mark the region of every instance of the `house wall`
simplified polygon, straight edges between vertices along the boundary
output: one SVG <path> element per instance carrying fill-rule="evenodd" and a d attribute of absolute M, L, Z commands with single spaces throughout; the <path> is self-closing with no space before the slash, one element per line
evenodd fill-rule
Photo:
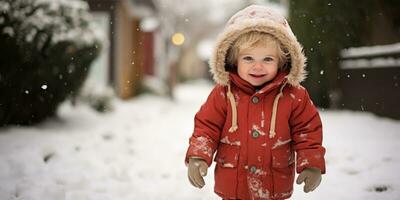
<path fill-rule="evenodd" d="M 105 58 L 106 61 L 107 59 L 107 63 L 103 63 L 108 65 L 106 66 L 108 75 L 107 79 L 107 83 L 111 85 L 114 85 L 114 75 L 115 61 L 113 52 L 115 51 L 115 42 L 114 38 L 115 28 L 115 7 L 118 1 L 114 0 L 85 0 L 88 2 L 91 12 L 96 13 L 101 13 L 108 16 L 109 20 L 108 28 L 109 30 L 108 34 L 108 38 L 105 38 L 109 41 L 102 43 L 106 43 L 106 47 L 108 52 L 108 58 Z"/>
<path fill-rule="evenodd" d="M 99 87 L 104 88 L 108 86 L 110 82 L 109 77 L 109 73 L 110 67 L 109 63 L 110 53 L 110 42 L 109 38 L 110 28 L 110 16 L 108 12 L 98 11 L 92 11 L 93 19 L 97 25 L 99 30 L 103 37 L 101 41 L 101 51 L 98 57 L 91 63 L 89 74 L 86 81 L 86 84 L 95 85 Z"/>
<path fill-rule="evenodd" d="M 140 83 L 142 71 L 141 66 L 142 62 L 140 58 L 141 56 L 141 51 L 139 47 L 141 44 L 140 39 L 139 20 L 131 17 L 129 14 L 127 9 L 121 4 L 116 5 L 116 21 L 115 19 L 116 33 L 113 35 L 116 39 L 116 49 L 115 53 L 116 63 L 115 73 L 116 87 L 117 93 L 121 98 L 126 99 L 131 97 L 138 93 L 140 87 Z"/>
<path fill-rule="evenodd" d="M 142 37 L 143 55 L 143 62 L 144 74 L 153 76 L 155 75 L 154 66 L 154 33 L 152 32 L 143 32 Z"/>

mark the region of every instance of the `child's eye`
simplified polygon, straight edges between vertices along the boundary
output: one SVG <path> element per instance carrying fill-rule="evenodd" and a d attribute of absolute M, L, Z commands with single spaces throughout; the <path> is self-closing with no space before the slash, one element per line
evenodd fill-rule
<path fill-rule="evenodd" d="M 254 58 L 250 56 L 244 56 L 243 58 L 242 56 L 242 61 L 245 63 L 250 64 L 254 62 Z"/>
<path fill-rule="evenodd" d="M 250 62 L 254 60 L 251 56 L 244 56 L 242 59 L 247 62 Z"/>
<path fill-rule="evenodd" d="M 263 61 L 266 62 L 270 62 L 274 60 L 272 57 L 265 57 Z"/>

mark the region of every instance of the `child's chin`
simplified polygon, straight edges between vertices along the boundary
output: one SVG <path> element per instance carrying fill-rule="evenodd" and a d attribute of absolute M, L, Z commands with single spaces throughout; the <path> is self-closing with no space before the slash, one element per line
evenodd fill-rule
<path fill-rule="evenodd" d="M 257 87 L 262 85 L 266 82 L 250 82 L 251 85 L 255 87 Z"/>

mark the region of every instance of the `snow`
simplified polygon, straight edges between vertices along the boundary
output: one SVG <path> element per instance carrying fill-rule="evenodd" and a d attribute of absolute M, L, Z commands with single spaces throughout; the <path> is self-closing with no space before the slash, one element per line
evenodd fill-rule
<path fill-rule="evenodd" d="M 184 158 L 193 128 L 193 117 L 213 87 L 205 82 L 194 82 L 177 86 L 175 102 L 157 95 L 144 95 L 129 101 L 114 100 L 114 111 L 107 114 L 99 114 L 93 111 L 87 106 L 79 104 L 72 108 L 69 103 L 63 104 L 59 111 L 59 117 L 32 127 L 9 127 L 0 129 L 0 199 L 11 200 L 21 199 L 38 200 L 92 200 L 135 199 L 214 200 L 219 199 L 213 192 L 213 165 L 205 179 L 206 185 L 200 190 L 191 186 L 187 178 L 187 169 L 184 163 Z M 400 196 L 400 182 L 398 170 L 400 166 L 400 157 L 398 153 L 400 136 L 400 121 L 375 116 L 365 112 L 341 111 L 326 111 L 320 111 L 324 130 L 324 144 L 327 149 L 327 174 L 323 175 L 321 184 L 313 193 L 303 193 L 302 186 L 296 185 L 292 199 L 325 200 L 347 199 L 352 200 L 371 200 L 376 199 L 395 200 Z M 268 191 L 255 191 L 264 193 Z"/>
<path fill-rule="evenodd" d="M 9 6 L 8 2 L 2 2 L 4 1 L 0 2 L 0 12 L 5 12 L 9 10 L 10 8 L 10 4 Z"/>
<path fill-rule="evenodd" d="M 193 152 L 196 154 L 204 154 L 208 156 L 208 157 L 212 157 L 212 149 L 208 146 L 211 146 L 207 143 L 210 143 L 209 139 L 205 137 L 199 136 L 201 137 L 198 137 L 190 143 L 193 148 Z"/>
<path fill-rule="evenodd" d="M 24 38 L 22 39 L 27 42 L 32 42 L 39 32 L 40 40 L 45 41 L 47 37 L 51 37 L 51 42 L 54 44 L 64 41 L 74 41 L 81 45 L 89 45 L 98 40 L 105 38 L 101 32 L 93 23 L 89 23 L 92 19 L 88 12 L 89 8 L 87 2 L 76 0 L 16 0 L 14 1 L 0 2 L 0 12 L 4 14 L 13 24 L 14 27 L 5 27 L 2 32 L 12 37 Z M 38 48 L 41 48 L 43 42 L 38 41 Z M 3 17 L 0 24 L 4 23 Z M 48 30 L 52 30 L 50 36 Z M 46 32 L 45 36 L 41 33 Z M 60 13 L 62 11 L 62 15 L 56 13 Z M 9 9 L 12 8 L 19 8 L 17 9 Z"/>
<path fill-rule="evenodd" d="M 208 60 L 211 56 L 213 48 L 214 42 L 213 44 L 213 40 L 209 39 L 207 39 L 200 42 L 197 48 L 197 53 L 202 60 Z"/>
<path fill-rule="evenodd" d="M 235 166 L 231 163 L 223 163 L 223 167 L 228 168 L 232 168 Z"/>
<path fill-rule="evenodd" d="M 309 160 L 305 159 L 303 160 L 302 161 L 299 165 L 301 167 L 310 163 L 307 161 Z"/>
<path fill-rule="evenodd" d="M 8 27 L 4 27 L 3 32 L 5 34 L 9 35 L 11 37 L 15 36 L 14 35 L 14 29 L 12 27 L 6 26 Z"/>
<path fill-rule="evenodd" d="M 274 149 L 285 144 L 289 143 L 291 140 L 291 139 L 286 140 L 282 141 L 281 141 L 279 138 L 274 145 L 273 144 L 272 149 Z"/>
<path fill-rule="evenodd" d="M 157 29 L 160 25 L 159 23 L 160 23 L 158 19 L 154 17 L 148 17 L 144 18 L 144 19 L 140 21 L 140 29 L 145 32 L 151 32 Z"/>
<path fill-rule="evenodd" d="M 228 136 L 223 137 L 220 141 L 222 143 L 229 144 L 227 145 L 239 146 L 241 145 L 240 141 L 235 141 L 233 142 L 229 140 Z"/>
<path fill-rule="evenodd" d="M 249 176 L 247 180 L 249 188 L 249 192 L 251 193 L 252 199 L 257 198 L 264 198 L 264 199 L 268 197 L 269 195 L 269 191 L 265 189 L 263 189 L 262 182 L 257 178 L 251 177 Z"/>
<path fill-rule="evenodd" d="M 363 59 L 345 60 L 340 62 L 340 65 L 341 69 L 358 69 L 373 68 L 400 67 L 400 58 L 396 58 L 388 57 L 386 58 L 379 58 L 367 59 Z"/>
<path fill-rule="evenodd" d="M 370 46 L 362 47 L 352 47 L 347 49 L 343 49 L 341 52 L 341 56 L 344 58 L 360 57 L 371 56 L 375 56 L 400 53 L 400 43 L 393 43 L 395 44 L 383 45 Z"/>

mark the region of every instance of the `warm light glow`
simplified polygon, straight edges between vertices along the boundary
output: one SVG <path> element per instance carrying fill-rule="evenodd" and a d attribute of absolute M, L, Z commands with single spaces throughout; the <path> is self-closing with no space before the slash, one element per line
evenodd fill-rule
<path fill-rule="evenodd" d="M 178 32 L 179 33 L 175 33 L 172 37 L 172 43 L 175 45 L 179 46 L 183 44 L 185 39 L 184 35 L 183 34 Z"/>

